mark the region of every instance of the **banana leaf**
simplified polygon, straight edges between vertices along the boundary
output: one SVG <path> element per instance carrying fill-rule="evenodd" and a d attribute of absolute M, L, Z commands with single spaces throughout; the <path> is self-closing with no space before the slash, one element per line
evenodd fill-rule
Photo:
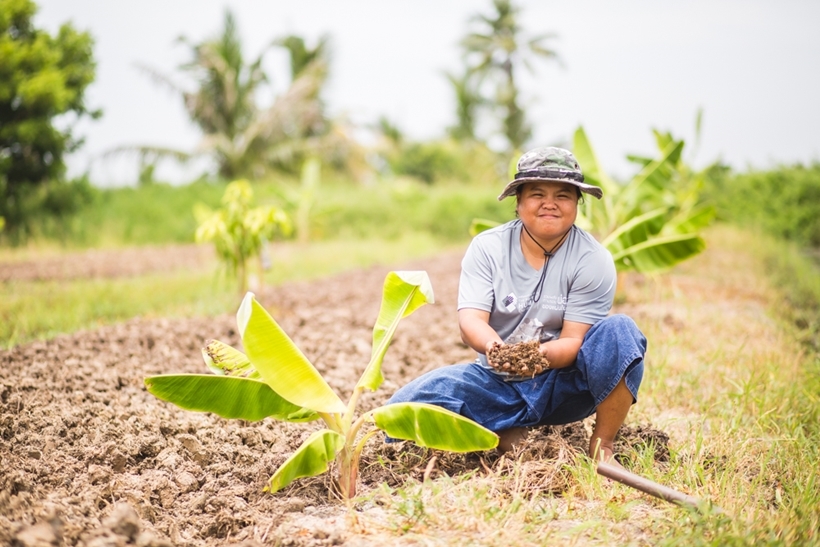
<path fill-rule="evenodd" d="M 703 229 L 710 225 L 715 215 L 715 209 L 711 206 L 700 206 L 679 213 L 669 220 L 669 221 L 664 227 L 661 233 L 669 235 L 676 233 L 693 233 Z"/>
<path fill-rule="evenodd" d="M 237 321 L 244 348 L 250 360 L 265 382 L 277 393 L 293 404 L 323 413 L 345 413 L 346 406 L 327 383 L 322 376 L 281 328 L 257 301 L 252 293 L 248 291 L 237 313 Z"/>
<path fill-rule="evenodd" d="M 605 197 L 608 193 L 617 192 L 616 184 L 606 173 L 601 166 L 586 134 L 583 127 L 579 127 L 574 133 L 573 144 L 573 153 L 581 166 L 586 182 L 598 185 L 602 187 Z"/>
<path fill-rule="evenodd" d="M 696 255 L 705 249 L 705 242 L 698 234 L 681 234 L 680 235 L 662 236 L 654 237 L 613 254 L 613 258 L 619 271 L 624 271 L 628 269 L 633 269 L 646 274 L 660 273 L 683 261 Z"/>
<path fill-rule="evenodd" d="M 601 244 L 612 251 L 614 242 L 633 231 L 638 227 L 649 223 L 666 214 L 670 208 L 662 207 L 633 218 L 620 226 L 606 237 Z M 647 239 L 644 236 L 643 240 Z"/>
<path fill-rule="evenodd" d="M 253 367 L 246 355 L 233 347 L 218 340 L 209 340 L 201 351 L 206 365 L 213 373 L 218 375 L 235 376 L 253 378 L 260 378 L 259 374 Z"/>
<path fill-rule="evenodd" d="M 409 315 L 424 304 L 434 302 L 434 296 L 431 283 L 426 272 L 422 271 L 401 271 L 388 273 L 384 282 L 381 307 L 373 331 L 373 342 L 371 360 L 357 383 L 357 387 L 365 387 L 374 392 L 383 382 L 381 366 L 385 355 L 401 319 Z"/>
<path fill-rule="evenodd" d="M 679 161 L 684 145 L 684 141 L 672 141 L 663 151 L 660 157 L 654 160 L 640 171 L 627 185 L 624 190 L 624 196 L 628 204 L 641 199 L 642 195 L 651 199 L 664 195 L 664 191 L 670 190 L 671 172 L 670 167 Z M 644 185 L 648 183 L 650 188 L 644 190 Z"/>
<path fill-rule="evenodd" d="M 501 223 L 491 220 L 480 218 L 474 218 L 471 223 L 469 230 L 470 237 L 474 237 L 478 234 L 482 232 L 500 225 Z"/>
<path fill-rule="evenodd" d="M 315 432 L 283 463 L 271 477 L 268 484 L 263 490 L 274 493 L 285 487 L 298 478 L 315 476 L 327 471 L 329 462 L 334 460 L 337 454 L 345 446 L 345 439 L 343 435 L 328 429 L 324 429 Z"/>
<path fill-rule="evenodd" d="M 437 406 L 423 403 L 397 403 L 380 407 L 372 411 L 372 418 L 376 425 L 389 436 L 396 439 L 410 440 L 421 446 L 455 452 L 466 452 L 488 450 L 497 447 L 499 439 L 496 434 L 473 421 L 458 414 Z"/>
<path fill-rule="evenodd" d="M 318 415 L 313 411 L 302 408 L 287 401 L 277 394 L 264 382 L 253 379 L 205 374 L 170 374 L 147 377 L 144 381 L 148 391 L 158 398 L 172 403 L 184 409 L 203 412 L 211 412 L 224 418 L 256 421 L 269 417 L 291 422 L 305 422 L 317 419 Z"/>

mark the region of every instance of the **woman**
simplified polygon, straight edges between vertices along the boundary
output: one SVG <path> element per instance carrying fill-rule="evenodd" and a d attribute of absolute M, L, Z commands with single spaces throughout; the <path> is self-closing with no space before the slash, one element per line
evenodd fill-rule
<path fill-rule="evenodd" d="M 603 194 L 599 187 L 585 183 L 580 167 L 570 151 L 548 146 L 529 151 L 520 158 L 516 177 L 505 187 L 498 200 L 516 195 L 516 219 L 475 236 L 462 262 L 458 302 L 458 321 L 463 341 L 479 354 L 475 362 L 436 369 L 418 378 L 396 392 L 388 403 L 412 401 L 435 404 L 465 416 L 500 434 L 499 450 L 509 450 L 526 435 L 527 427 L 572 423 L 596 413 L 596 424 L 590 441 L 589 456 L 607 461 L 613 458 L 614 438 L 636 397 L 642 379 L 646 340 L 633 321 L 624 315 L 608 316 L 613 302 L 617 278 L 612 255 L 586 232 L 574 225 L 582 192 L 600 199 Z M 515 377 L 499 372 L 488 364 L 486 353 L 495 344 L 509 344 L 537 339 L 550 367 L 536 376 Z"/>

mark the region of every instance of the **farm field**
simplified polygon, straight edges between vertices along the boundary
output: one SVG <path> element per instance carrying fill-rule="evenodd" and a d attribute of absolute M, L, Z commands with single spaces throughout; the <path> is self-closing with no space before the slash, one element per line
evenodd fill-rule
<path fill-rule="evenodd" d="M 750 235 L 718 226 L 707 233 L 708 250 L 657 280 L 626 274 L 613 312 L 631 315 L 650 340 L 646 374 L 638 402 L 627 419 L 620 446 L 627 468 L 718 506 L 726 513 L 699 515 L 598 477 L 582 453 L 590 423 L 535 430 L 513 454 L 482 453 L 455 455 L 372 439 L 363 455 L 360 495 L 351 511 L 330 493 L 329 476 L 299 480 L 275 496 L 261 492 L 271 474 L 315 428 L 315 424 L 228 421 L 209 414 L 190 413 L 155 398 L 144 389 L 145 376 L 169 372 L 206 372 L 199 350 L 210 337 L 238 346 L 235 317 L 141 318 L 19 345 L 0 353 L 0 545 L 298 545 L 498 545 L 819 544 L 819 487 L 816 475 L 818 430 L 805 406 L 818 403 L 806 386 L 809 357 L 775 309 L 781 296 L 766 276 L 762 257 L 753 254 Z M 323 278 L 266 287 L 256 295 L 340 395 L 348 396 L 367 363 L 383 278 L 390 269 L 427 270 L 437 299 L 402 322 L 384 362 L 385 386 L 360 402 L 362 412 L 383 403 L 395 389 L 429 369 L 473 358 L 457 331 L 455 307 L 461 250 L 431 257 L 362 268 Z M 54 257 L 17 267 L 3 264 L 3 282 L 38 271 L 55 282 L 73 268 Z M 103 261 L 134 269 L 128 276 L 149 273 L 157 256 L 128 249 L 128 261 L 110 251 Z M 99 270 L 100 277 L 126 275 L 114 266 Z M 213 257 L 176 253 L 180 260 L 207 261 Z"/>

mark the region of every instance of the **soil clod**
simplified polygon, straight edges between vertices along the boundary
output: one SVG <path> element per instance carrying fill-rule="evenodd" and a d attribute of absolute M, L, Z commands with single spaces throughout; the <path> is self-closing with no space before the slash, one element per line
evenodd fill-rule
<path fill-rule="evenodd" d="M 504 344 L 494 343 L 487 353 L 488 361 L 492 367 L 502 373 L 514 376 L 526 376 L 533 377 L 549 369 L 550 363 L 540 351 L 540 343 L 536 340 L 512 344 Z"/>

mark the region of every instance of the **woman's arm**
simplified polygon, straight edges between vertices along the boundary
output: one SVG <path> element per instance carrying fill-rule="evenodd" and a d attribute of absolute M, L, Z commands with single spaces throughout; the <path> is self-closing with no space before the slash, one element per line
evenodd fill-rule
<path fill-rule="evenodd" d="M 541 353 L 545 355 L 550 364 L 550 368 L 563 368 L 572 365 L 575 361 L 582 344 L 585 335 L 592 326 L 589 324 L 564 320 L 559 338 L 541 344 L 540 349 Z"/>
<path fill-rule="evenodd" d="M 485 354 L 493 342 L 503 344 L 501 338 L 489 324 L 490 313 L 482 310 L 471 308 L 463 308 L 458 311 L 458 320 L 462 341 L 478 353 Z"/>

